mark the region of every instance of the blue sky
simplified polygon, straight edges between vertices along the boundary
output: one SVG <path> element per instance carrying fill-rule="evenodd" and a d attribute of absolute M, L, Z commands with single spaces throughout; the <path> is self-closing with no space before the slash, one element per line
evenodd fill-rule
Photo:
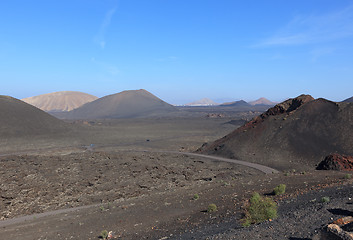
<path fill-rule="evenodd" d="M 278 101 L 304 93 L 337 101 L 353 96 L 353 1 L 343 0 L 248 0 L 69 0 L 1 0 L 0 5 L 0 68 L 1 94 L 21 98 L 57 91 L 69 90 L 86 92 L 100 97 L 126 90 L 144 88 L 171 104 L 181 104 L 206 97 L 220 102 L 243 99 L 248 101 L 263 97 Z"/>

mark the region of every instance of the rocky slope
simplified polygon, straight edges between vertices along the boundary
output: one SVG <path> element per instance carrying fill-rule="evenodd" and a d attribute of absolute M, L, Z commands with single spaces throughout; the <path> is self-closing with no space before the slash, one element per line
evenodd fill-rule
<path fill-rule="evenodd" d="M 302 95 L 298 97 L 278 104 L 221 139 L 205 146 L 199 150 L 205 153 L 221 155 L 228 157 L 260 163 L 280 169 L 286 169 L 291 168 L 304 169 L 308 168 L 312 169 L 327 155 L 337 152 L 342 154 L 353 155 L 353 147 L 351 139 L 353 139 L 353 104 L 347 103 L 337 103 L 329 101 L 325 99 L 318 99 L 314 100 L 310 95 Z"/>

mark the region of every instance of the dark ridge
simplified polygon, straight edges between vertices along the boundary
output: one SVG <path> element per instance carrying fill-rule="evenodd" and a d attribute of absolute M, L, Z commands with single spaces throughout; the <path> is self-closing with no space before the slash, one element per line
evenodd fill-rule
<path fill-rule="evenodd" d="M 69 131 L 70 125 L 67 124 L 43 111 L 35 107 L 20 100 L 7 96 L 0 96 L 0 110 L 1 114 L 0 121 L 0 133 L 2 137 L 20 137 L 40 135 L 45 135 L 58 134 Z"/>
<path fill-rule="evenodd" d="M 172 112 L 178 110 L 175 107 L 163 101 L 152 94 L 145 90 L 141 89 L 142 90 L 138 90 L 124 91 L 119 93 L 106 96 L 98 99 L 92 102 L 86 104 L 65 114 L 60 116 L 60 117 L 68 119 L 103 119 L 126 118 L 134 118 L 152 116 L 157 116 Z"/>
<path fill-rule="evenodd" d="M 314 169 L 319 162 L 326 156 L 332 153 L 337 153 L 349 155 L 353 154 L 353 108 L 352 104 L 336 103 L 322 98 L 314 100 L 310 95 L 301 95 L 299 97 L 285 101 L 269 109 L 264 113 L 256 117 L 239 128 L 222 138 L 199 149 L 202 153 L 221 155 L 227 157 L 263 164 L 279 169 Z"/>
<path fill-rule="evenodd" d="M 241 101 L 237 101 L 226 103 L 221 104 L 220 106 L 227 107 L 232 107 L 247 106 L 251 106 L 250 104 L 243 100 L 239 100 Z"/>
<path fill-rule="evenodd" d="M 352 103 L 353 101 L 353 97 L 346 99 L 343 101 L 341 102 Z"/>

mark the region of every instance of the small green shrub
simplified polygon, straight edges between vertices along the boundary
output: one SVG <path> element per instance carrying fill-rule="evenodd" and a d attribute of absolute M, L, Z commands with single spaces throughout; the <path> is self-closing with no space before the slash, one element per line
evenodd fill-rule
<path fill-rule="evenodd" d="M 284 194 L 286 189 L 286 185 L 285 184 L 281 184 L 279 185 L 273 189 L 273 194 L 275 195 L 279 195 Z"/>
<path fill-rule="evenodd" d="M 326 203 L 330 202 L 330 198 L 326 196 L 324 197 L 322 197 L 321 200 L 322 203 Z"/>
<path fill-rule="evenodd" d="M 289 176 L 290 174 L 291 173 L 288 172 L 284 173 L 284 176 Z"/>
<path fill-rule="evenodd" d="M 198 194 L 194 194 L 193 196 L 193 200 L 198 200 L 199 199 L 199 195 Z"/>
<path fill-rule="evenodd" d="M 258 193 L 254 193 L 250 199 L 248 209 L 247 207 L 245 217 L 243 220 L 243 226 L 250 226 L 250 224 L 259 223 L 270 219 L 274 219 L 277 218 L 277 205 L 272 199 L 268 198 L 262 198 Z"/>
<path fill-rule="evenodd" d="M 231 184 L 225 181 L 223 182 L 223 186 L 229 186 Z"/>
<path fill-rule="evenodd" d="M 101 238 L 105 240 L 108 238 L 108 231 L 107 230 L 103 230 L 100 235 Z"/>
<path fill-rule="evenodd" d="M 207 212 L 213 212 L 217 211 L 217 206 L 214 204 L 209 204 L 208 209 L 207 207 Z"/>
<path fill-rule="evenodd" d="M 344 179 L 351 179 L 352 178 L 352 174 L 346 174 L 344 177 Z"/>

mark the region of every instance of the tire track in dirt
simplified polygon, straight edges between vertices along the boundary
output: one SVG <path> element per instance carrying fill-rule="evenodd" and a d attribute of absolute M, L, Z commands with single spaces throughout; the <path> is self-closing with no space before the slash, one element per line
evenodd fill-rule
<path fill-rule="evenodd" d="M 279 171 L 273 168 L 263 165 L 245 161 L 227 158 L 209 155 L 200 154 L 196 153 L 185 152 L 175 151 L 168 151 L 160 150 L 162 151 L 154 150 L 120 150 L 118 151 L 138 152 L 142 152 L 161 153 L 182 154 L 189 156 L 192 156 L 204 158 L 213 160 L 227 162 L 245 166 L 258 170 L 266 174 L 270 174 L 279 173 Z"/>

